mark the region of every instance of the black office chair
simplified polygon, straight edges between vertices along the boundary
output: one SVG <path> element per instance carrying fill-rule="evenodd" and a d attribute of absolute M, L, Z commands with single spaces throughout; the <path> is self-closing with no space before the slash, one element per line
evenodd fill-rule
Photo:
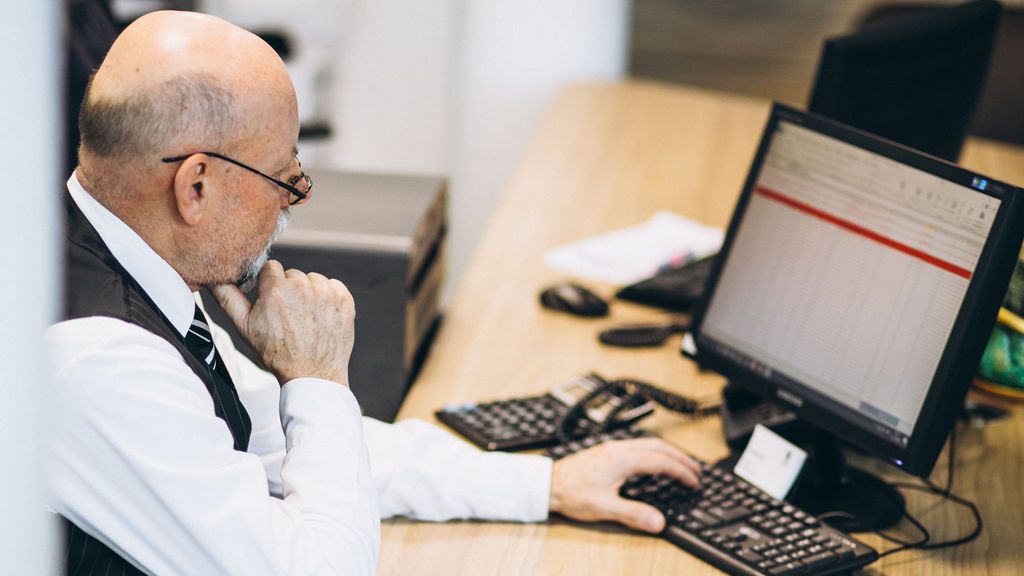
<path fill-rule="evenodd" d="M 809 110 L 948 160 L 956 162 L 972 118 L 986 77 L 1001 11 L 1001 5 L 993 0 L 977 0 L 958 5 L 903 14 L 877 22 L 854 34 L 826 40 L 820 61 L 817 78 L 810 99 Z"/>
<path fill-rule="evenodd" d="M 64 175 L 70 174 L 77 164 L 77 149 L 79 142 L 79 134 L 77 121 L 88 80 L 95 69 L 99 66 L 120 30 L 114 19 L 107 0 L 65 0 L 65 27 L 66 73 L 64 106 L 66 135 L 64 161 Z"/>
<path fill-rule="evenodd" d="M 987 78 L 969 132 L 979 136 L 1024 145 L 1024 115 L 1021 104 L 1024 100 L 1024 75 L 1019 71 L 1024 70 L 1024 7 L 1014 6 L 1004 6 L 998 27 Z M 926 14 L 944 9 L 942 5 L 897 2 L 881 4 L 867 11 L 857 29 L 868 30 L 910 16 Z"/>
<path fill-rule="evenodd" d="M 77 166 L 77 150 L 80 138 L 77 121 L 89 78 L 102 62 L 118 35 L 129 22 L 118 20 L 111 6 L 111 0 L 64 0 L 64 20 L 63 33 L 66 71 L 64 109 L 64 123 L 66 130 L 64 161 L 65 165 L 64 173 L 69 174 Z M 192 10 L 195 2 L 191 0 L 164 0 L 150 8 Z"/>

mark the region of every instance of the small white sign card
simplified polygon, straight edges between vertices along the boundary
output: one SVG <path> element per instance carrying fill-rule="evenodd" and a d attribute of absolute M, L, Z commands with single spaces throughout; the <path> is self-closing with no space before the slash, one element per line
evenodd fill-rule
<path fill-rule="evenodd" d="M 734 469 L 735 474 L 777 499 L 784 499 L 797 479 L 807 457 L 807 453 L 763 425 L 757 424 L 750 440 Z"/>

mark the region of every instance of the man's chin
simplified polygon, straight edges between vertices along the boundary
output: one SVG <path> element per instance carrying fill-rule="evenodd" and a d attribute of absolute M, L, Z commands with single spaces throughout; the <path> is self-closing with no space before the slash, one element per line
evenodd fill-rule
<path fill-rule="evenodd" d="M 249 292 L 255 287 L 261 270 L 268 260 L 272 244 L 281 236 L 287 226 L 288 220 L 290 216 L 290 209 L 285 209 L 279 214 L 274 232 L 259 255 L 244 266 L 234 283 L 244 292 Z"/>
<path fill-rule="evenodd" d="M 266 250 L 258 257 L 246 265 L 238 276 L 234 283 L 244 292 L 249 293 L 256 285 L 260 271 L 267 261 L 269 256 L 269 250 Z"/>
<path fill-rule="evenodd" d="M 235 281 L 235 285 L 243 292 L 247 293 L 254 289 L 257 281 L 257 277 L 252 275 L 246 274 L 245 276 L 241 277 Z"/>
<path fill-rule="evenodd" d="M 256 285 L 259 274 L 269 258 L 270 246 L 268 245 L 257 257 L 247 263 L 237 277 L 235 284 L 244 292 L 250 292 Z"/>

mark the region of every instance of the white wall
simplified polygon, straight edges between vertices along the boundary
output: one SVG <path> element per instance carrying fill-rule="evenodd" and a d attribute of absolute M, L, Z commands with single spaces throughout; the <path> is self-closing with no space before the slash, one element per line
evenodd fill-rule
<path fill-rule="evenodd" d="M 628 37 L 629 2 L 625 0 L 353 0 L 344 26 L 346 47 L 336 63 L 333 123 L 339 134 L 320 161 L 342 169 L 443 174 L 451 176 L 449 265 L 445 299 L 451 295 L 494 207 L 550 99 L 562 85 L 576 81 L 620 78 L 625 72 Z"/>
<path fill-rule="evenodd" d="M 336 136 L 320 159 L 324 163 L 343 169 L 385 172 L 427 173 L 450 173 L 451 102 L 454 92 L 453 58 L 457 30 L 455 16 L 456 0 L 350 0 L 343 16 L 341 53 L 335 62 L 332 123 Z"/>
<path fill-rule="evenodd" d="M 47 377 L 41 338 L 44 328 L 54 320 L 57 307 L 57 224 L 56 201 L 62 180 L 59 176 L 62 149 L 59 145 L 58 97 L 61 75 L 58 65 L 59 2 L 30 2 L 5 13 L 6 49 L 0 57 L 0 107 L 3 111 L 3 129 L 0 133 L 0 153 L 6 173 L 5 199 L 0 236 L 4 272 L 0 284 L 0 354 L 2 393 L 0 404 L 0 454 L 4 455 L 0 476 L 0 574 L 55 574 L 57 549 L 54 517 L 46 512 L 39 460 L 43 447 L 40 401 Z"/>
<path fill-rule="evenodd" d="M 605 80 L 623 77 L 627 66 L 629 3 L 625 0 L 537 0 L 528 2 L 513 0 L 463 0 L 461 43 L 456 54 L 458 78 L 453 120 L 454 132 L 453 147 L 449 273 L 446 295 L 451 295 L 485 227 L 499 196 L 504 190 L 552 97 L 566 84 L 587 80 Z"/>

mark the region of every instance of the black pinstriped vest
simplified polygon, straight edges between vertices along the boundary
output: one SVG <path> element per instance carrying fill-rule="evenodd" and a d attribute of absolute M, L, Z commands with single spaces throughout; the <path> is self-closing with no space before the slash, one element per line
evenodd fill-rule
<path fill-rule="evenodd" d="M 65 284 L 64 293 L 65 308 L 63 315 L 64 320 L 97 316 L 116 318 L 139 326 L 166 340 L 180 352 L 185 362 L 204 383 L 212 398 L 216 388 L 237 398 L 237 392 L 232 384 L 210 370 L 205 362 L 197 358 L 188 350 L 182 337 L 140 286 L 116 260 L 92 225 L 88 221 L 68 193 L 64 191 L 65 242 L 64 247 Z M 142 573 L 115 552 L 67 520 L 67 573 L 74 576 L 97 574 L 124 575 Z M 246 451 L 251 430 L 247 413 L 241 423 L 233 427 L 214 398 L 215 414 L 226 422 L 233 438 L 236 450 Z"/>

